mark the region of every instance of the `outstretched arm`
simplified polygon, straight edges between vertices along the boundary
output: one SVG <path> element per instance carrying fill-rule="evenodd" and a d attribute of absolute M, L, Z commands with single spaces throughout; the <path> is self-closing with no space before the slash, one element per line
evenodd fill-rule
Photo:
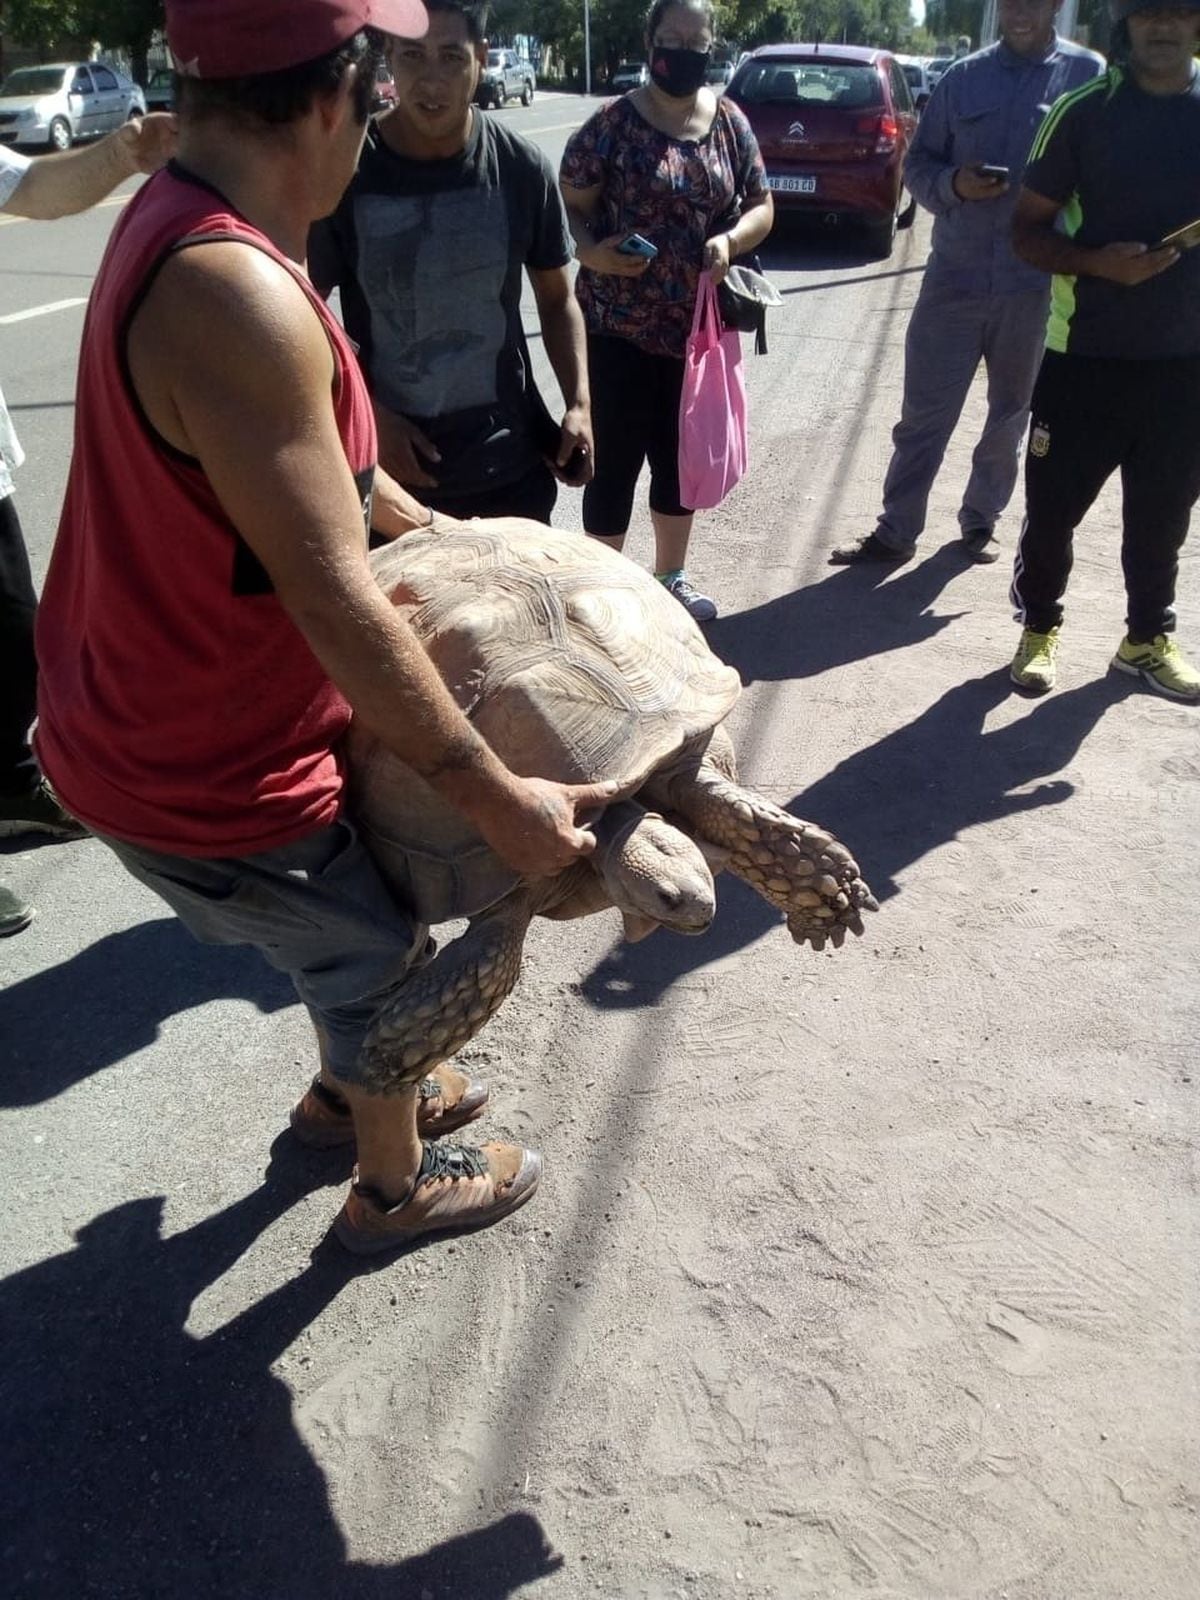
<path fill-rule="evenodd" d="M 121 182 L 139 173 L 152 173 L 165 164 L 175 152 L 176 120 L 172 114 L 157 113 L 133 120 L 95 144 L 59 155 L 36 158 L 31 164 L 3 209 L 8 213 L 36 220 L 52 220 L 84 211 L 106 197 Z"/>

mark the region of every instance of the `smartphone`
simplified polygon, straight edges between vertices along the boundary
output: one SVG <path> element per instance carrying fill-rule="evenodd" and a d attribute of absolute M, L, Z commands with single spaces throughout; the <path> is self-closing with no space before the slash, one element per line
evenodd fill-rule
<path fill-rule="evenodd" d="M 982 163 L 977 166 L 976 170 L 983 176 L 997 180 L 1007 182 L 1010 176 L 1010 170 L 1007 166 L 988 163 Z"/>
<path fill-rule="evenodd" d="M 657 256 L 658 252 L 656 247 L 648 240 L 637 233 L 632 233 L 624 238 L 616 247 L 619 253 L 640 257 L 649 260 Z"/>
<path fill-rule="evenodd" d="M 1162 238 L 1155 247 L 1151 247 L 1156 249 L 1171 248 L 1182 251 L 1195 247 L 1200 244 L 1200 218 Z"/>

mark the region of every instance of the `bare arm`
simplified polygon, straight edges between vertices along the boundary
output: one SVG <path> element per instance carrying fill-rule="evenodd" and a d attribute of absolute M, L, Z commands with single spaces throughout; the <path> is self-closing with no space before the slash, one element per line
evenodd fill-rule
<path fill-rule="evenodd" d="M 1060 203 L 1022 186 L 1013 219 L 1012 237 L 1014 252 L 1030 265 L 1048 273 L 1070 276 L 1092 276 L 1130 287 L 1150 279 L 1171 266 L 1180 258 L 1176 250 L 1157 249 L 1140 242 L 1114 242 L 1098 248 L 1081 246 L 1055 229 L 1055 221 L 1061 209 Z"/>
<path fill-rule="evenodd" d="M 131 121 L 97 143 L 58 155 L 34 160 L 4 209 L 9 213 L 37 220 L 52 220 L 84 211 L 106 197 L 118 184 L 139 173 L 151 173 L 166 163 L 174 153 L 177 122 L 172 114 L 158 113 Z"/>
<path fill-rule="evenodd" d="M 618 276 L 639 277 L 648 269 L 649 261 L 642 257 L 621 254 L 615 247 L 621 242 L 623 234 L 614 234 L 598 240 L 594 238 L 592 225 L 597 213 L 601 192 L 600 184 L 585 189 L 564 183 L 562 189 L 571 232 L 576 244 L 576 255 L 580 262 L 594 272 Z"/>
<path fill-rule="evenodd" d="M 567 267 L 544 270 L 529 270 L 529 277 L 534 291 L 545 348 L 558 382 L 565 408 L 560 431 L 560 444 L 555 464 L 559 476 L 574 486 L 582 485 L 591 479 L 593 445 L 584 322 Z M 564 471 L 576 449 L 582 449 L 586 459 L 583 467 L 568 478 Z"/>
<path fill-rule="evenodd" d="M 389 538 L 400 537 L 418 528 L 432 526 L 433 514 L 431 509 L 416 499 L 381 467 L 377 466 L 374 481 L 374 495 L 372 509 L 372 527 L 374 531 Z"/>
<path fill-rule="evenodd" d="M 774 205 L 771 193 L 767 192 L 760 196 L 747 200 L 742 215 L 734 227 L 709 239 L 706 243 L 703 265 L 717 284 L 727 275 L 732 260 L 739 255 L 750 252 L 769 235 L 774 223 Z"/>
<path fill-rule="evenodd" d="M 237 244 L 213 243 L 177 254 L 166 263 L 130 328 L 129 355 L 134 385 L 150 420 L 169 443 L 197 458 L 226 513 L 269 573 L 279 600 L 358 716 L 391 749 L 469 818 L 503 858 L 522 873 L 552 873 L 595 846 L 575 818 L 612 797 L 606 785 L 568 787 L 513 775 L 464 717 L 404 618 L 377 587 L 367 560 L 361 505 L 339 438 L 330 398 L 333 367 L 327 337 L 303 291 L 286 270 L 259 252 Z"/>

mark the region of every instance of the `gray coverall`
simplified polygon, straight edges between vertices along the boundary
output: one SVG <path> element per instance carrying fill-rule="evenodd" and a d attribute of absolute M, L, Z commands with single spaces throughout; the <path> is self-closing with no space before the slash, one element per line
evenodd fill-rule
<path fill-rule="evenodd" d="M 906 336 L 903 408 L 896 428 L 876 536 L 890 548 L 910 552 L 924 526 L 929 495 L 981 358 L 988 374 L 988 413 L 959 513 L 961 530 L 992 529 L 1013 493 L 1032 390 L 1043 352 L 1050 279 L 1017 259 L 1010 245 L 1011 220 L 1022 175 L 1036 132 L 1054 100 L 1100 74 L 1104 64 L 1100 56 L 1056 37 L 1044 57 L 1027 60 L 1000 42 L 958 62 L 940 79 L 924 112 L 907 159 L 904 182 L 917 201 L 934 214 L 933 247 Z M 952 179 L 957 167 L 983 162 L 1009 167 L 1009 191 L 995 200 L 964 202 L 954 193 Z"/>

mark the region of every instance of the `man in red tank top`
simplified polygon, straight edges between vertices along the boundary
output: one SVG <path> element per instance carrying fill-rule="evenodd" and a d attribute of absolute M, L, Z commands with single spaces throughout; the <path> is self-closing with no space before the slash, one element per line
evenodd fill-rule
<path fill-rule="evenodd" d="M 595 846 L 576 818 L 612 798 L 610 785 L 564 786 L 512 774 L 472 729 L 403 620 L 375 585 L 368 562 L 366 524 L 393 538 L 431 520 L 425 509 L 378 469 L 369 396 L 347 340 L 310 285 L 302 268 L 309 225 L 332 211 L 355 169 L 368 115 L 381 31 L 417 37 L 426 26 L 421 0 L 292 0 L 281 28 L 278 0 L 166 0 L 168 38 L 179 69 L 179 158 L 141 189 L 114 232 L 91 298 L 80 361 L 74 451 L 62 519 L 39 614 L 39 758 L 61 797 L 203 940 L 253 944 L 290 976 L 318 1027 L 322 1076 L 293 1114 L 293 1127 L 310 1142 L 357 1141 L 358 1176 L 337 1225 L 350 1249 L 377 1250 L 439 1228 L 485 1225 L 532 1195 L 541 1167 L 535 1153 L 503 1142 L 450 1150 L 427 1141 L 479 1115 L 486 1091 L 449 1066 L 390 1095 L 367 1094 L 358 1075 L 361 1042 L 382 999 L 426 953 L 426 934 L 388 894 L 344 813 L 338 742 L 352 711 L 468 818 L 520 874 L 553 874 Z"/>

